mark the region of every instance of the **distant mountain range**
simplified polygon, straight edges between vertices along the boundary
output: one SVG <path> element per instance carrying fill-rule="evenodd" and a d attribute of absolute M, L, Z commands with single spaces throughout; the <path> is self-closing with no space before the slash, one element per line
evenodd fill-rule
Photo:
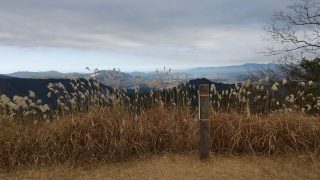
<path fill-rule="evenodd" d="M 67 78 L 73 76 L 79 76 L 81 77 L 85 75 L 86 74 L 80 73 L 63 73 L 56 71 L 52 71 L 36 72 L 22 71 L 18 71 L 20 72 L 16 72 L 9 74 L 5 74 L 8 76 L 20 78 L 25 78 L 40 79 L 53 78 L 57 79 L 62 78 Z"/>
<path fill-rule="evenodd" d="M 192 73 L 211 73 L 234 74 L 244 74 L 250 72 L 248 71 L 253 71 L 259 69 L 275 68 L 279 65 L 272 63 L 266 64 L 248 63 L 247 64 L 239 65 L 226 66 L 216 67 L 203 67 L 193 68 L 187 71 L 187 72 Z"/>
<path fill-rule="evenodd" d="M 2 75 L 0 73 L 0 78 L 4 79 L 9 78 L 10 78 L 10 76 Z"/>
<path fill-rule="evenodd" d="M 61 79 L 73 77 L 86 78 L 93 78 L 107 85 L 111 86 L 116 83 L 120 85 L 120 87 L 126 88 L 130 88 L 137 84 L 142 85 L 146 85 L 142 82 L 137 82 L 138 79 L 147 81 L 149 80 L 156 79 L 159 74 L 164 72 L 137 72 L 139 71 L 128 73 L 121 72 L 114 70 L 103 70 L 92 74 L 90 73 L 62 73 L 57 71 L 35 72 L 21 71 L 9 74 L 0 75 L 0 77 L 14 77 L 21 78 L 44 79 L 50 78 Z M 248 72 L 257 70 L 258 69 L 273 69 L 277 67 L 277 65 L 272 63 L 266 64 L 248 63 L 248 64 L 228 66 L 216 67 L 200 67 L 184 70 L 177 71 L 172 71 L 171 75 L 178 76 L 183 80 L 188 76 L 188 79 L 205 78 L 215 82 L 229 83 L 233 83 L 241 81 Z"/>
<path fill-rule="evenodd" d="M 181 78 L 185 78 L 187 74 L 189 79 L 206 78 L 210 80 L 215 82 L 232 83 L 238 82 L 244 80 L 244 76 L 253 71 L 265 69 L 275 69 L 279 66 L 278 65 L 273 63 L 266 64 L 250 63 L 246 63 L 248 64 L 238 65 L 229 66 L 213 67 L 200 67 L 183 70 L 177 71 L 179 72 L 173 71 L 174 76 L 175 75 L 179 75 Z M 152 79 L 156 78 L 157 74 L 157 72 L 156 71 L 147 73 L 145 72 L 139 72 L 135 71 L 137 72 L 128 73 L 132 76 L 139 76 L 145 79 Z"/>

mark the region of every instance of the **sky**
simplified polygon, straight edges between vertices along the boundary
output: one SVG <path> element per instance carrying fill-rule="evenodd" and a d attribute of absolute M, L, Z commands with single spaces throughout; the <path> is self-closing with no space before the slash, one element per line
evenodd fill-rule
<path fill-rule="evenodd" d="M 183 69 L 195 67 L 203 67 L 233 65 L 248 63 L 268 63 L 274 61 L 275 57 L 267 57 L 260 53 L 269 44 L 265 40 L 265 34 L 263 27 L 269 23 L 274 12 L 284 9 L 294 2 L 289 0 L 156 0 L 0 0 L 0 74 L 18 71 L 38 71 L 57 70 L 63 72 L 84 72 L 86 67 L 102 69 L 108 69 L 119 68 L 123 71 L 151 71 L 165 66 L 174 69 Z"/>

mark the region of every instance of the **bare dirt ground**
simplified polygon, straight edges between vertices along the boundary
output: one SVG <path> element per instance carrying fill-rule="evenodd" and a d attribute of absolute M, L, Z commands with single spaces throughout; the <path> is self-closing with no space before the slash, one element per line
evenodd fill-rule
<path fill-rule="evenodd" d="M 79 167 L 74 167 L 67 165 L 63 165 L 22 169 L 7 173 L 0 174 L 0 179 L 320 179 L 320 161 L 315 159 L 308 155 L 267 156 L 256 156 L 250 155 L 232 156 L 212 155 L 209 161 L 200 162 L 197 155 L 193 154 L 175 155 L 169 154 L 167 155 L 143 157 L 138 159 L 133 159 L 123 162 L 109 163 L 101 165 L 87 165 Z"/>

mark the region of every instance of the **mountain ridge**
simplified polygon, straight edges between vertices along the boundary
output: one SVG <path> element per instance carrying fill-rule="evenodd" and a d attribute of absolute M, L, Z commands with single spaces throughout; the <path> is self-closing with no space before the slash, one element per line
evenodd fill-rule
<path fill-rule="evenodd" d="M 36 79 L 57 78 L 59 79 L 64 78 L 76 77 L 88 79 L 94 77 L 99 81 L 107 85 L 112 85 L 115 79 L 120 83 L 122 87 L 127 88 L 132 87 L 136 83 L 134 78 L 138 77 L 148 81 L 149 80 L 156 79 L 159 74 L 165 74 L 161 71 L 143 72 L 138 71 L 128 72 L 121 72 L 114 70 L 102 70 L 95 73 L 77 73 L 79 72 L 64 73 L 53 70 L 48 71 L 35 72 L 29 71 L 20 71 L 3 75 L 6 76 L 21 78 L 32 78 Z M 211 81 L 227 83 L 233 83 L 237 82 L 242 81 L 245 75 L 251 71 L 254 71 L 260 69 L 270 69 L 277 68 L 277 64 L 273 63 L 262 64 L 256 63 L 246 63 L 241 65 L 235 65 L 215 67 L 197 67 L 183 70 L 175 71 L 171 71 L 171 75 L 179 76 L 183 78 L 188 75 L 189 79 L 204 78 L 210 79 Z"/>

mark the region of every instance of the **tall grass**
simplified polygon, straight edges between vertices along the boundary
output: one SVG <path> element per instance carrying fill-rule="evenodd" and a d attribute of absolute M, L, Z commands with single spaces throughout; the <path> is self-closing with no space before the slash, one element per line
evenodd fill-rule
<path fill-rule="evenodd" d="M 5 117 L 1 117 L 0 128 L 0 168 L 7 170 L 22 166 L 49 164 L 67 162 L 74 164 L 88 163 L 94 161 L 105 161 L 122 160 L 132 156 L 168 152 L 177 153 L 197 151 L 199 136 L 198 128 L 199 122 L 188 109 L 174 108 L 170 109 L 160 106 L 145 111 L 137 115 L 119 107 L 108 108 L 102 107 L 91 108 L 87 113 L 73 113 L 58 118 L 51 122 L 41 122 L 35 123 L 24 121 L 10 121 Z M 320 122 L 318 117 L 307 117 L 301 114 L 291 113 L 273 114 L 247 117 L 236 113 L 212 113 L 210 119 L 211 151 L 218 153 L 257 153 L 278 154 L 292 152 L 306 152 L 319 155 L 320 145 Z"/>
<path fill-rule="evenodd" d="M 166 87 L 164 81 L 171 83 L 169 71 L 157 81 L 152 84 L 156 87 L 145 93 L 136 86 L 132 93 L 125 89 L 113 88 L 107 88 L 93 79 L 89 80 L 73 78 L 67 88 L 62 83 L 48 84 L 48 96 L 54 104 L 46 104 L 31 90 L 27 96 L 16 96 L 10 98 L 3 94 L 0 99 L 0 169 L 10 170 L 20 166 L 48 164 L 67 162 L 78 164 L 95 161 L 108 161 L 125 159 L 132 156 L 168 152 L 177 153 L 197 151 L 199 138 L 199 123 L 197 119 L 198 91 L 197 87 L 188 83 L 175 86 L 172 84 Z M 254 153 L 277 154 L 292 152 L 306 152 L 319 155 L 320 147 L 320 97 L 313 91 L 317 86 L 312 82 L 289 82 L 285 79 L 281 82 L 272 82 L 266 78 L 255 82 L 248 81 L 241 84 L 236 84 L 227 90 L 219 91 L 212 84 L 210 88 L 210 119 L 211 151 L 217 153 Z"/>
<path fill-rule="evenodd" d="M 187 108 L 197 112 L 198 100 L 198 88 L 196 85 L 187 83 L 178 85 L 173 84 L 174 80 L 170 79 L 170 75 L 165 72 L 166 76 L 162 76 L 157 80 L 158 84 L 155 89 L 150 84 L 150 90 L 141 90 L 137 85 L 134 90 L 120 89 L 116 87 L 109 88 L 92 79 L 91 80 L 72 78 L 68 87 L 60 83 L 52 83 L 48 84 L 47 98 L 53 103 L 49 104 L 45 104 L 42 99 L 37 98 L 37 94 L 30 90 L 29 95 L 23 96 L 15 96 L 10 98 L 3 94 L 0 97 L 0 113 L 14 118 L 26 118 L 30 117 L 50 120 L 58 116 L 72 112 L 83 111 L 87 111 L 91 106 L 95 105 L 107 107 L 120 106 L 136 113 L 159 106 Z M 265 114 L 276 111 L 287 112 L 298 111 L 307 114 L 320 115 L 320 85 L 311 81 L 305 82 L 304 81 L 298 82 L 284 80 L 281 82 L 272 81 L 267 78 L 254 82 L 248 81 L 230 86 L 230 88 L 218 91 L 214 84 L 211 84 L 209 95 L 211 104 L 214 111 L 219 112 L 242 112 L 250 110 L 250 114 Z M 168 83 L 167 87 L 163 86 Z"/>

